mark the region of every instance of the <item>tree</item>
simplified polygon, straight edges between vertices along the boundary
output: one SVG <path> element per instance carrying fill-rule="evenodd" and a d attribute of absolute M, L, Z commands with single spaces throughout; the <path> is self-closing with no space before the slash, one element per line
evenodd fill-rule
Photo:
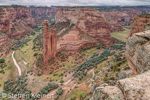
<path fill-rule="evenodd" d="M 42 72 L 40 72 L 39 71 L 38 76 L 41 76 L 42 74 Z"/>
<path fill-rule="evenodd" d="M 50 71 L 50 73 L 51 75 L 53 71 Z"/>
<path fill-rule="evenodd" d="M 64 83 L 64 81 L 62 80 L 60 80 L 60 83 Z"/>
<path fill-rule="evenodd" d="M 34 56 L 37 56 L 38 54 L 39 53 L 34 53 Z"/>
<path fill-rule="evenodd" d="M 4 57 L 3 59 L 2 57 L 0 60 L 0 63 L 4 63 L 5 61 Z"/>

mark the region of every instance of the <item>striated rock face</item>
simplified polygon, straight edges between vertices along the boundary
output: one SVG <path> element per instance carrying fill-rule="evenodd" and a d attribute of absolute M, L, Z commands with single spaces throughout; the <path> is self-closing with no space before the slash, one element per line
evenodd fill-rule
<path fill-rule="evenodd" d="M 105 18 L 106 18 L 106 19 L 110 25 L 110 31 L 112 32 L 119 31 L 123 31 L 124 30 L 122 26 L 125 25 L 129 25 L 130 23 L 131 17 L 132 19 L 134 15 L 133 12 L 131 16 L 130 13 L 124 12 L 114 11 L 116 12 L 100 12 L 101 15 Z"/>
<path fill-rule="evenodd" d="M 53 9 L 50 7 L 29 7 L 29 9 L 30 17 L 38 19 L 45 18 L 49 18 L 54 17 Z"/>
<path fill-rule="evenodd" d="M 57 39 L 56 30 L 51 29 L 51 33 L 52 32 L 50 35 L 49 28 L 49 24 L 47 20 L 44 22 L 44 25 L 43 36 L 44 44 L 43 42 L 44 50 L 43 56 L 44 60 L 44 63 L 46 63 L 55 57 L 55 56 L 57 52 Z"/>
<path fill-rule="evenodd" d="M 129 66 L 132 68 L 135 74 L 143 72 L 149 69 L 150 67 L 149 68 L 150 64 L 150 58 L 149 60 L 150 52 L 149 54 L 150 48 L 150 30 L 147 31 L 134 34 L 136 35 L 131 37 L 127 40 L 126 45 L 126 57 L 128 61 Z"/>
<path fill-rule="evenodd" d="M 136 35 L 135 34 L 135 33 L 142 32 L 145 30 L 147 30 L 146 27 L 149 23 L 150 21 L 150 14 L 141 14 L 136 16 L 135 17 L 132 21 L 131 20 L 130 27 L 131 31 L 129 37 Z"/>
<path fill-rule="evenodd" d="M 31 28 L 31 27 L 35 25 L 35 24 L 33 19 L 29 17 L 29 11 L 27 7 L 20 6 L 14 7 L 16 6 L 7 6 L 9 7 L 5 6 L 7 7 L 0 7 L 0 30 L 8 34 L 13 38 L 19 38 L 25 34 L 26 34 L 33 31 Z"/>
<path fill-rule="evenodd" d="M 100 14 L 105 18 L 106 18 L 109 23 L 111 26 L 111 32 L 116 31 L 121 31 L 124 29 L 120 26 L 129 25 L 130 25 L 130 21 L 132 21 L 136 15 L 138 15 L 142 13 L 150 13 L 150 8 L 148 7 L 99 7 L 101 8 L 97 7 L 95 9 L 99 10 Z"/>
<path fill-rule="evenodd" d="M 107 21 L 101 16 L 100 17 L 99 11 L 95 10 L 91 8 L 84 8 L 68 7 L 60 7 L 56 8 L 55 16 L 56 22 L 56 23 L 70 20 L 70 22 L 75 24 L 76 25 L 76 29 L 84 32 L 90 36 L 91 36 L 98 40 L 102 43 L 107 45 L 108 44 L 109 44 L 111 40 L 110 33 L 110 27 Z"/>
<path fill-rule="evenodd" d="M 0 46 L 4 44 L 8 41 L 8 37 L 7 36 L 3 36 L 1 37 L 0 38 Z"/>
<path fill-rule="evenodd" d="M 87 36 L 83 31 L 79 30 L 80 29 L 76 27 L 78 26 L 74 26 L 68 33 L 68 34 L 65 35 L 60 38 L 59 39 L 57 45 L 58 51 L 61 50 L 66 50 L 71 52 L 75 52 L 80 50 L 82 48 L 86 46 L 97 46 L 95 42 L 93 40 L 95 39 L 91 39 L 93 38 Z"/>
<path fill-rule="evenodd" d="M 143 73 L 132 78 L 128 78 L 121 80 L 118 81 L 116 86 L 107 86 L 109 85 L 101 86 L 96 88 L 91 99 L 89 100 L 150 100 L 150 80 L 149 75 L 150 77 L 150 71 L 146 71 L 148 72 Z"/>

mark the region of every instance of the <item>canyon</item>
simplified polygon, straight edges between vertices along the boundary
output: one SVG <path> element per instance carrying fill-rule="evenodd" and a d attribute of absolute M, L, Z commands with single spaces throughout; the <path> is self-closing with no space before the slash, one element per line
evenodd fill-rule
<path fill-rule="evenodd" d="M 55 13 L 51 7 L 29 7 L 29 13 L 30 17 L 37 19 L 43 19 L 55 17 Z"/>
<path fill-rule="evenodd" d="M 126 46 L 125 55 L 128 62 L 129 67 L 132 69 L 132 74 L 135 76 L 124 79 L 118 80 L 115 86 L 111 86 L 105 83 L 106 84 L 101 84 L 100 86 L 96 88 L 93 94 L 92 98 L 89 99 L 91 100 L 98 100 L 109 99 L 114 100 L 118 99 L 123 100 L 133 100 L 138 99 L 145 100 L 149 100 L 150 98 L 149 92 L 150 90 L 148 87 L 150 86 L 149 82 L 150 64 L 150 59 L 149 61 L 150 52 L 149 54 L 150 48 L 150 30 L 149 21 L 150 19 L 149 14 L 142 14 L 135 16 L 135 17 L 131 23 L 131 32 L 127 41 L 126 42 Z"/>
<path fill-rule="evenodd" d="M 56 23 L 65 22 L 69 21 L 72 24 L 74 24 L 74 27 L 65 35 L 61 37 L 60 41 L 58 41 L 58 48 L 63 48 L 62 44 L 63 45 L 64 45 L 68 48 L 69 46 L 72 51 L 74 47 L 76 51 L 78 49 L 87 43 L 88 44 L 92 43 L 96 44 L 101 43 L 106 45 L 110 45 L 111 43 L 110 30 L 110 26 L 106 20 L 98 13 L 100 12 L 91 8 L 85 8 L 67 7 L 58 7 L 57 9 L 56 7 L 55 17 Z M 59 34 L 61 34 L 60 32 Z"/>
<path fill-rule="evenodd" d="M 104 8 L 99 7 L 94 9 L 99 10 L 100 14 L 105 18 L 106 18 L 109 23 L 111 27 L 111 32 L 118 31 L 123 31 L 123 27 L 121 26 L 124 26 L 132 24 L 132 23 L 129 22 L 132 21 L 136 15 L 138 15 L 142 13 L 150 13 L 150 8 L 148 7 L 102 7 Z"/>

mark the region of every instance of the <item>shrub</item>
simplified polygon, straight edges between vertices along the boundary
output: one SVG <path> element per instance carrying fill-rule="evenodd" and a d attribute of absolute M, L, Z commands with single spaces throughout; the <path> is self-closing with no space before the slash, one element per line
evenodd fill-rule
<path fill-rule="evenodd" d="M 60 76 L 63 76 L 63 73 L 61 73 Z"/>
<path fill-rule="evenodd" d="M 73 96 L 69 99 L 72 100 L 76 100 L 76 98 L 77 97 Z"/>
<path fill-rule="evenodd" d="M 5 61 L 4 57 L 3 59 L 2 57 L 0 60 L 0 63 L 4 63 Z"/>
<path fill-rule="evenodd" d="M 35 32 L 32 32 L 31 35 L 35 35 Z"/>
<path fill-rule="evenodd" d="M 35 44 L 32 49 L 32 50 L 36 48 Z"/>
<path fill-rule="evenodd" d="M 50 73 L 51 75 L 53 71 L 50 71 Z"/>
<path fill-rule="evenodd" d="M 114 77 L 110 77 L 109 80 L 114 80 L 115 78 Z"/>
<path fill-rule="evenodd" d="M 62 95 L 63 93 L 63 92 L 62 88 L 59 88 L 56 92 L 57 95 Z"/>
<path fill-rule="evenodd" d="M 85 97 L 83 97 L 83 93 L 80 93 L 79 95 L 81 100 L 82 99 Z"/>
<path fill-rule="evenodd" d="M 38 54 L 39 53 L 34 53 L 34 56 L 37 56 Z"/>
<path fill-rule="evenodd" d="M 107 77 L 104 77 L 103 81 L 105 82 L 109 82 L 108 81 Z"/>
<path fill-rule="evenodd" d="M 60 83 L 64 83 L 64 81 L 62 80 L 60 80 Z"/>
<path fill-rule="evenodd" d="M 39 71 L 38 76 L 41 76 L 42 74 L 42 72 L 40 72 Z"/>
<path fill-rule="evenodd" d="M 98 46 L 97 49 L 100 49 L 100 46 Z"/>

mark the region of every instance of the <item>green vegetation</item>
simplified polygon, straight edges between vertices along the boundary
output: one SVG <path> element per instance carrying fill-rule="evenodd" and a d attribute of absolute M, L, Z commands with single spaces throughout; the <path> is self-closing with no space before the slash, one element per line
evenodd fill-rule
<path fill-rule="evenodd" d="M 0 64 L 1 71 L 0 72 L 0 73 L 4 74 L 5 72 L 4 73 L 4 68 L 8 66 L 4 63 L 5 64 Z"/>
<path fill-rule="evenodd" d="M 37 56 L 38 54 L 39 53 L 34 53 L 34 56 Z"/>
<path fill-rule="evenodd" d="M 124 31 L 120 31 L 111 33 L 111 38 L 112 36 L 114 40 L 114 38 L 124 41 L 122 42 L 126 42 L 127 39 L 130 33 L 130 29 L 126 28 L 127 27 L 129 26 L 124 26 Z"/>
<path fill-rule="evenodd" d="M 35 35 L 35 32 L 32 32 L 31 35 Z"/>
<path fill-rule="evenodd" d="M 127 43 L 119 39 L 112 37 L 111 38 L 121 44 L 125 44 L 124 45 Z"/>
<path fill-rule="evenodd" d="M 4 57 L 3 59 L 2 57 L 0 60 L 0 63 L 4 63 L 5 61 Z"/>
<path fill-rule="evenodd" d="M 70 25 L 70 21 L 69 20 L 65 22 L 59 22 L 55 24 L 55 22 L 50 25 L 50 28 L 51 29 L 51 28 L 56 29 L 56 33 L 58 33 L 63 29 L 69 26 Z M 50 31 L 51 31 L 51 30 L 50 30 Z"/>
<path fill-rule="evenodd" d="M 20 94 L 24 94 L 22 93 L 26 94 L 30 94 L 30 92 L 27 88 L 27 80 L 28 80 L 26 76 L 24 75 L 20 75 L 22 76 L 19 76 L 17 80 L 14 82 L 13 79 L 10 79 L 4 82 L 4 93 Z"/>
<path fill-rule="evenodd" d="M 74 70 L 75 71 L 73 75 L 75 77 L 79 76 L 78 75 L 82 75 L 82 76 L 79 77 L 79 80 L 81 80 L 83 75 L 86 75 L 87 74 L 83 74 L 86 73 L 83 71 L 88 70 L 89 70 L 96 66 L 98 66 L 96 65 L 102 62 L 103 62 L 103 61 L 108 59 L 108 56 L 112 56 L 110 55 L 114 54 L 114 52 L 110 53 L 110 49 L 108 48 L 107 48 L 97 57 L 95 57 L 91 58 L 83 63 L 77 66 Z"/>
<path fill-rule="evenodd" d="M 150 18 L 150 14 L 148 13 L 143 13 L 137 16 L 140 16 L 138 17 Z"/>
<path fill-rule="evenodd" d="M 42 72 L 40 72 L 39 71 L 38 76 L 41 76 L 42 74 Z"/>
<path fill-rule="evenodd" d="M 37 32 L 38 32 L 42 29 L 44 28 L 42 27 L 35 26 L 31 28 L 33 29 L 33 30 Z"/>
<path fill-rule="evenodd" d="M 60 83 L 64 83 L 64 81 L 62 80 L 60 80 Z"/>
<path fill-rule="evenodd" d="M 122 26 L 123 28 L 130 29 L 130 26 Z"/>
<path fill-rule="evenodd" d="M 125 45 L 112 45 L 111 48 L 114 49 L 119 50 L 123 50 L 125 47 Z"/>
<path fill-rule="evenodd" d="M 59 35 L 56 37 L 58 38 L 63 36 L 69 32 L 73 27 L 75 24 L 72 24 L 68 27 L 70 28 L 68 28 Z"/>
<path fill-rule="evenodd" d="M 30 42 L 30 39 L 26 39 L 22 41 L 21 41 L 14 46 L 14 50 L 16 50 L 16 49 L 24 44 L 26 44 L 29 40 Z"/>
<path fill-rule="evenodd" d="M 38 94 L 43 95 L 43 94 L 47 94 L 51 91 L 59 87 L 59 85 L 54 83 L 49 83 L 48 85 L 42 88 Z"/>
<path fill-rule="evenodd" d="M 33 50 L 37 48 L 38 51 L 42 51 L 43 49 L 43 34 L 41 34 L 37 35 L 37 36 L 33 41 L 33 45 L 34 43 L 32 50 L 33 48 Z"/>
<path fill-rule="evenodd" d="M 108 81 L 107 77 L 104 77 L 103 81 L 107 83 Z"/>
<path fill-rule="evenodd" d="M 63 93 L 63 92 L 62 88 L 59 88 L 56 92 L 57 95 L 62 95 Z"/>

